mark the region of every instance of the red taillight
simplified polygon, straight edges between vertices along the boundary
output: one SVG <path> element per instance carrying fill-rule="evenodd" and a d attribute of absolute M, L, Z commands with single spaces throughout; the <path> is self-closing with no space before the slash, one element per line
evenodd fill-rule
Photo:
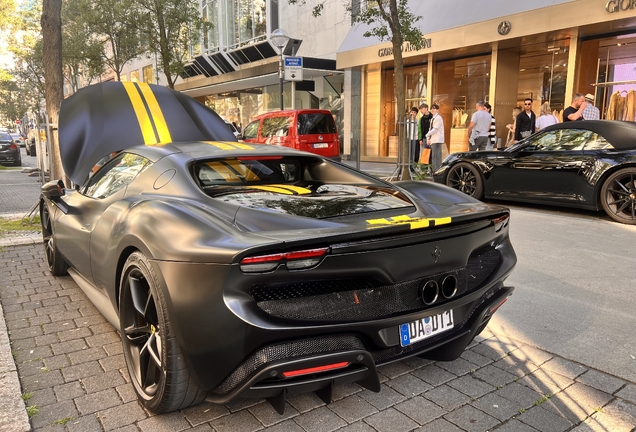
<path fill-rule="evenodd" d="M 340 362 L 337 363 L 321 366 L 310 368 L 296 370 L 292 371 L 284 372 L 281 374 L 286 378 L 315 373 L 344 368 L 348 366 L 350 362 Z"/>
<path fill-rule="evenodd" d="M 11 143 L 10 149 L 14 150 L 18 148 L 18 147 L 14 142 L 12 145 Z"/>
<path fill-rule="evenodd" d="M 495 228 L 495 231 L 498 232 L 509 224 L 509 214 L 507 214 L 497 218 L 492 221 Z"/>
<path fill-rule="evenodd" d="M 290 252 L 249 257 L 243 258 L 240 263 L 241 270 L 248 273 L 265 272 L 273 270 L 281 264 L 286 264 L 287 268 L 291 270 L 305 269 L 317 265 L 327 253 L 328 248 L 314 249 Z"/>

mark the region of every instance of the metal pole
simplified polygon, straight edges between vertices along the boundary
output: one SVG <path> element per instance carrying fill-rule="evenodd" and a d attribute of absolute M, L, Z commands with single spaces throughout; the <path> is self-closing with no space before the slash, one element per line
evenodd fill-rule
<path fill-rule="evenodd" d="M 291 108 L 292 110 L 296 109 L 295 99 L 296 93 L 296 81 L 292 81 L 291 84 Z"/>
<path fill-rule="evenodd" d="M 284 110 L 284 101 L 283 97 L 284 91 L 284 85 L 283 64 L 283 55 L 282 48 L 280 49 L 279 66 L 279 79 L 280 101 L 280 111 Z"/>

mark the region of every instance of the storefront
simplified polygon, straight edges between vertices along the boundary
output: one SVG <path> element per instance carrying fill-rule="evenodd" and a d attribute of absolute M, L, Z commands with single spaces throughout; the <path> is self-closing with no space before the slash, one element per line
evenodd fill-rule
<path fill-rule="evenodd" d="M 345 104 L 361 108 L 347 112 L 344 125 L 353 125 L 345 130 L 345 154 L 355 154 L 359 142 L 361 160 L 390 161 L 397 157 L 397 115 L 423 102 L 439 104 L 444 121 L 446 142 L 451 152 L 468 150 L 468 138 L 466 130 L 477 101 L 483 100 L 491 103 L 496 120 L 497 135 L 504 144 L 508 135 L 507 125 L 513 122 L 513 109 L 523 106 L 524 98 L 533 99 L 532 109 L 539 117 L 541 105 L 548 102 L 553 113 L 558 116 L 569 106 L 574 93 L 594 94 L 603 118 L 619 118 L 634 121 L 636 106 L 636 2 L 625 0 L 538 0 L 529 5 L 522 2 L 503 2 L 497 7 L 490 2 L 462 0 L 455 3 L 451 11 L 448 3 L 439 5 L 410 2 L 411 10 L 422 15 L 420 26 L 430 30 L 425 35 L 425 46 L 418 52 L 406 44 L 403 48 L 406 100 L 406 107 L 397 107 L 393 87 L 394 64 L 389 43 L 376 43 L 360 34 L 365 29 L 353 28 L 337 54 L 337 67 L 353 78 L 347 80 Z M 354 129 L 356 124 L 360 125 L 359 133 Z"/>

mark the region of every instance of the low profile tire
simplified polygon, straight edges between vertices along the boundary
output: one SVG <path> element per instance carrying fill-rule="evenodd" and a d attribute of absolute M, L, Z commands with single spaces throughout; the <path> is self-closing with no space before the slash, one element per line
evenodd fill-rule
<path fill-rule="evenodd" d="M 601 189 L 601 203 L 604 210 L 610 218 L 618 222 L 627 224 L 636 225 L 636 168 L 624 168 L 614 173 L 607 178 Z"/>
<path fill-rule="evenodd" d="M 198 403 L 204 399 L 205 393 L 200 391 L 190 376 L 171 328 L 165 301 L 159 280 L 146 257 L 141 252 L 134 252 L 127 260 L 123 268 L 120 293 L 120 328 L 125 359 L 133 386 L 142 404 L 151 412 L 159 414 L 185 408 Z"/>
<path fill-rule="evenodd" d="M 40 216 L 42 228 L 43 241 L 47 263 L 50 273 L 54 276 L 62 276 L 67 274 L 68 265 L 62 257 L 57 248 L 55 242 L 55 237 L 52 228 L 52 224 L 49 211 L 46 206 L 46 202 L 42 201 L 40 208 Z"/>
<path fill-rule="evenodd" d="M 447 177 L 446 184 L 451 187 L 477 199 L 482 199 L 483 195 L 483 181 L 480 173 L 476 167 L 468 163 L 460 162 L 450 168 Z"/>

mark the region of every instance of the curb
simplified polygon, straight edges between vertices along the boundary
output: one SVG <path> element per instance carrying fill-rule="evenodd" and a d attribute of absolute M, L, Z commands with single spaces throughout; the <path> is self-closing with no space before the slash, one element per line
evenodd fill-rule
<path fill-rule="evenodd" d="M 0 247 L 16 246 L 23 245 L 28 245 L 37 244 L 42 242 L 42 234 L 37 234 L 39 235 L 29 236 L 16 237 L 4 238 L 0 237 Z"/>

